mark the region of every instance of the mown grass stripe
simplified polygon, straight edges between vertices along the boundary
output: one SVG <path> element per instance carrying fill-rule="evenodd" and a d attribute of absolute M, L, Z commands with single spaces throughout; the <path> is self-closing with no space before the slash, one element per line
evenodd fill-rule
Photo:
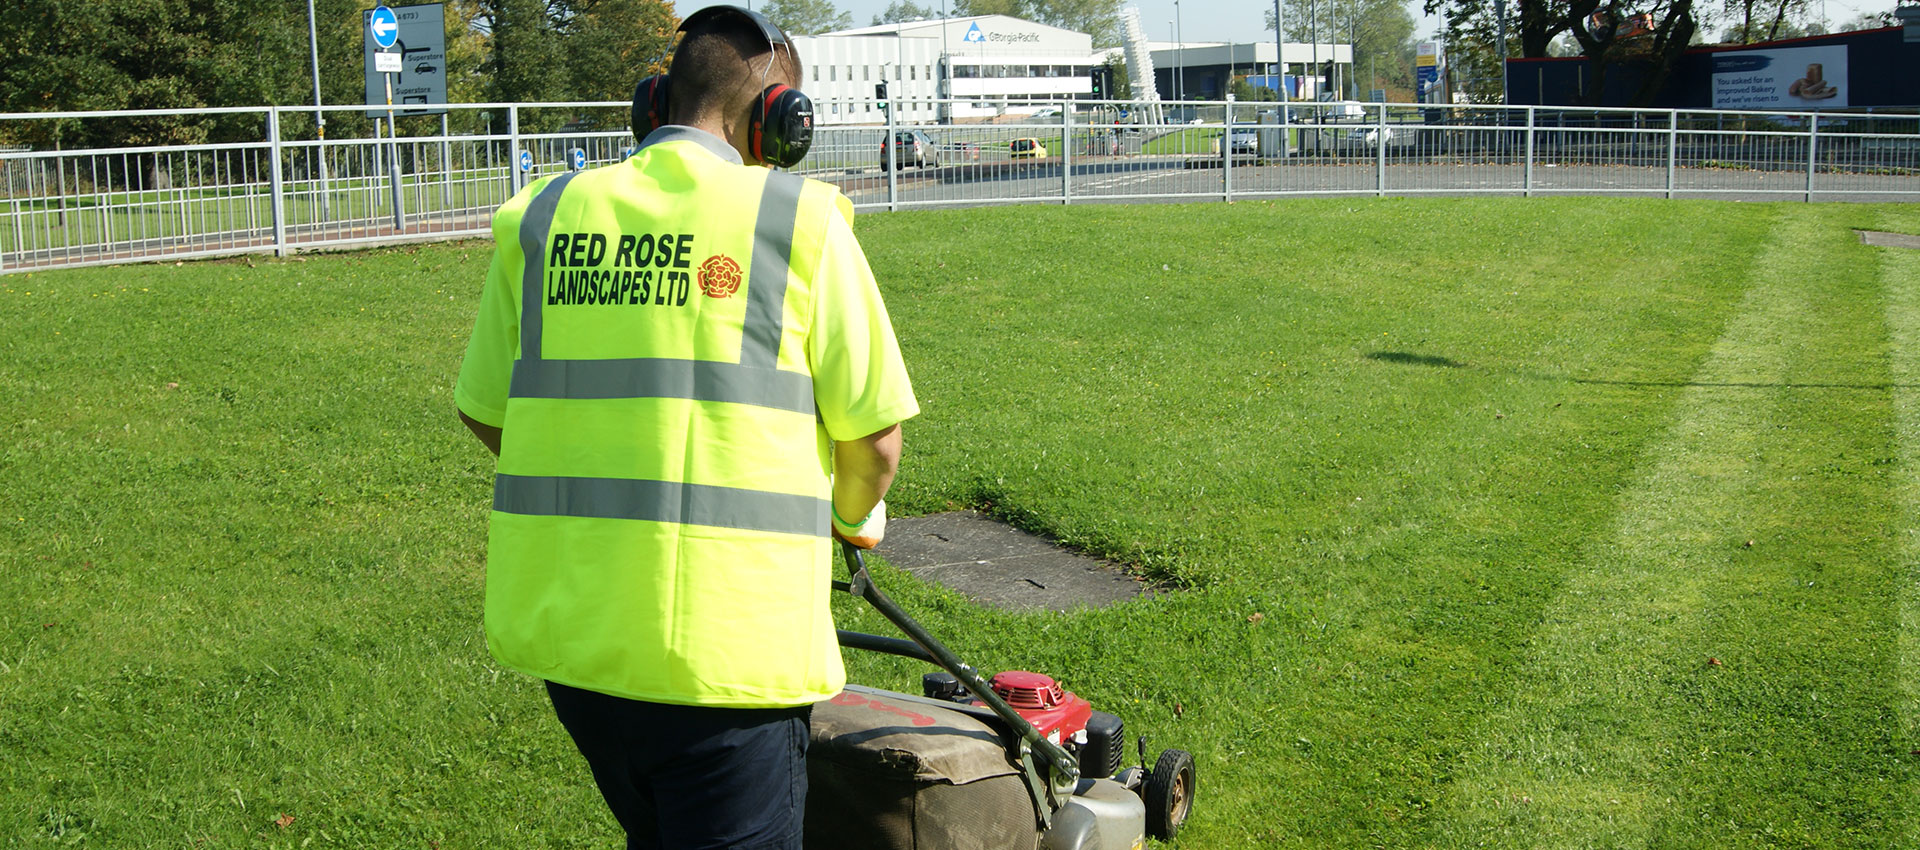
<path fill-rule="evenodd" d="M 1841 762 L 1874 758 L 1843 747 L 1833 754 L 1792 751 L 1803 744 L 1821 745 L 1821 712 L 1859 713 L 1877 711 L 1872 685 L 1845 693 L 1862 675 L 1822 669 L 1834 657 L 1872 666 L 1873 654 L 1841 631 L 1872 632 L 1875 604 L 1858 613 L 1841 606 L 1869 598 L 1873 588 L 1826 590 L 1798 579 L 1834 553 L 1834 540 L 1880 520 L 1886 495 L 1870 481 L 1801 481 L 1832 443 L 1883 447 L 1885 379 L 1861 375 L 1848 355 L 1873 346 L 1878 335 L 1821 312 L 1846 309 L 1836 289 L 1831 215 L 1783 214 L 1753 265 L 1753 284 L 1678 402 L 1666 437 L 1651 444 L 1641 479 L 1623 493 L 1613 539 L 1593 549 L 1545 617 L 1515 688 L 1481 724 L 1480 743 L 1433 823 L 1434 844 L 1645 847 L 1701 836 L 1678 823 L 1685 818 L 1716 818 L 1726 839 L 1775 830 L 1803 835 L 1853 827 L 1848 810 L 1821 827 L 1772 823 L 1774 802 L 1735 803 L 1743 795 L 1780 796 L 1773 782 L 1815 777 Z M 1885 572 L 1869 538 L 1840 569 Z M 1810 680 L 1832 674 L 1841 707 L 1822 706 Z M 1824 786 L 1805 793 L 1848 809 L 1849 790 Z M 1818 405 L 1833 401 L 1852 414 L 1828 424 Z M 1796 530 L 1800 521 L 1824 522 L 1843 529 Z M 1882 776 L 1899 776 L 1883 759 L 1872 766 Z M 1838 517 L 1803 510 L 1824 505 Z"/>
<path fill-rule="evenodd" d="M 1885 315 L 1890 337 L 1889 359 L 1899 464 L 1895 487 L 1900 510 L 1898 555 L 1901 566 L 1896 678 L 1901 690 L 1897 708 L 1899 731 L 1895 747 L 1905 746 L 1911 755 L 1920 752 L 1920 252 L 1900 249 L 1881 249 L 1880 266 L 1885 292 Z M 1906 846 L 1920 846 L 1920 799 L 1910 796 L 1904 813 Z"/>

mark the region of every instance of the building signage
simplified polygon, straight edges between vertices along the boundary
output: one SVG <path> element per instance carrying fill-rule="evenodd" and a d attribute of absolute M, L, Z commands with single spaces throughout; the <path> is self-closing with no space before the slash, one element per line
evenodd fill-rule
<path fill-rule="evenodd" d="M 446 56 L 443 5 L 433 4 L 393 7 L 390 12 L 396 26 L 391 51 L 399 56 L 399 70 L 393 73 L 393 102 L 396 115 L 420 115 L 444 113 L 444 109 L 430 106 L 446 103 Z M 365 103 L 379 108 L 367 110 L 369 118 L 386 115 L 385 79 L 375 63 L 394 61 L 375 59 L 379 51 L 374 40 L 372 11 L 363 12 L 363 29 L 368 35 L 365 45 Z"/>
<path fill-rule="evenodd" d="M 977 21 L 972 23 L 962 40 L 968 43 L 978 43 L 985 42 L 987 39 Z"/>
<path fill-rule="evenodd" d="M 1849 105 L 1848 48 L 1844 45 L 1718 52 L 1712 55 L 1713 109 L 1806 110 L 1844 108 Z"/>
<path fill-rule="evenodd" d="M 1440 67 L 1439 63 L 1440 45 L 1436 42 L 1427 41 L 1418 43 L 1416 50 L 1416 81 L 1418 93 L 1423 96 L 1438 84 Z"/>

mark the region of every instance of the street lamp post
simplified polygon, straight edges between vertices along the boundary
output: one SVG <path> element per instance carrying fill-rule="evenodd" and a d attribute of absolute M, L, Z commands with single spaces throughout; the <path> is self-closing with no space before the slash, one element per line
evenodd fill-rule
<path fill-rule="evenodd" d="M 1177 48 L 1177 58 L 1178 82 L 1176 86 L 1177 99 L 1184 99 L 1184 48 L 1183 29 L 1181 25 L 1180 5 L 1179 0 L 1175 0 L 1176 16 L 1175 24 Z"/>
<path fill-rule="evenodd" d="M 1179 91 L 1178 64 L 1178 53 L 1176 53 L 1176 66 L 1169 69 L 1169 87 L 1174 90 L 1176 103 L 1180 100 Z M 1176 40 L 1176 49 L 1178 49 L 1178 43 L 1176 35 L 1175 21 L 1169 21 L 1169 35 Z"/>
<path fill-rule="evenodd" d="M 942 48 L 939 81 L 936 85 L 936 98 L 951 97 L 951 76 L 948 46 L 948 13 L 946 0 L 942 0 Z M 951 114 L 951 104 L 941 104 L 936 106 L 936 114 L 944 124 Z M 939 116 L 942 111 L 946 116 Z"/>
<path fill-rule="evenodd" d="M 321 83 L 317 53 L 317 35 L 313 0 L 308 0 L 309 34 L 315 101 L 315 117 L 317 138 L 322 144 L 315 148 L 314 155 L 318 158 L 321 208 L 323 218 L 330 215 L 330 199 L 326 189 L 328 178 L 325 145 L 325 130 L 326 124 L 322 107 Z"/>

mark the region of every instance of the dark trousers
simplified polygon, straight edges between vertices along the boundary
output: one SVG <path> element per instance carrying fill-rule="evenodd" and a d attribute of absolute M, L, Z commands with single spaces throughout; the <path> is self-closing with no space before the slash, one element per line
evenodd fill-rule
<path fill-rule="evenodd" d="M 671 705 L 630 700 L 549 682 L 548 693 L 558 716 L 586 760 L 606 802 L 627 833 L 629 850 L 800 850 L 807 783 L 805 755 L 811 706 L 774 709 L 744 709 Z"/>

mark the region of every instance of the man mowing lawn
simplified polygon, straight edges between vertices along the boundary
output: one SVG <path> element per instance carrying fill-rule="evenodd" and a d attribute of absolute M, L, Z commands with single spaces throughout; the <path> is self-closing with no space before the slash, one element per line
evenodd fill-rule
<path fill-rule="evenodd" d="M 612 167 L 535 182 L 503 208 L 495 222 L 497 246 L 456 394 L 462 419 L 499 458 L 489 537 L 485 619 L 490 650 L 505 665 L 548 681 L 549 696 L 634 848 L 799 848 L 806 787 L 807 720 L 813 703 L 839 692 L 845 679 L 828 602 L 832 534 L 869 548 L 884 534 L 884 496 L 898 465 L 901 421 L 919 412 L 876 284 L 850 228 L 851 205 L 829 186 L 743 163 L 794 165 L 811 143 L 811 104 L 797 89 L 801 63 L 786 35 L 760 15 L 720 5 L 687 18 L 670 76 L 644 80 L 636 92 L 634 130 L 645 138 L 633 158 Z"/>

